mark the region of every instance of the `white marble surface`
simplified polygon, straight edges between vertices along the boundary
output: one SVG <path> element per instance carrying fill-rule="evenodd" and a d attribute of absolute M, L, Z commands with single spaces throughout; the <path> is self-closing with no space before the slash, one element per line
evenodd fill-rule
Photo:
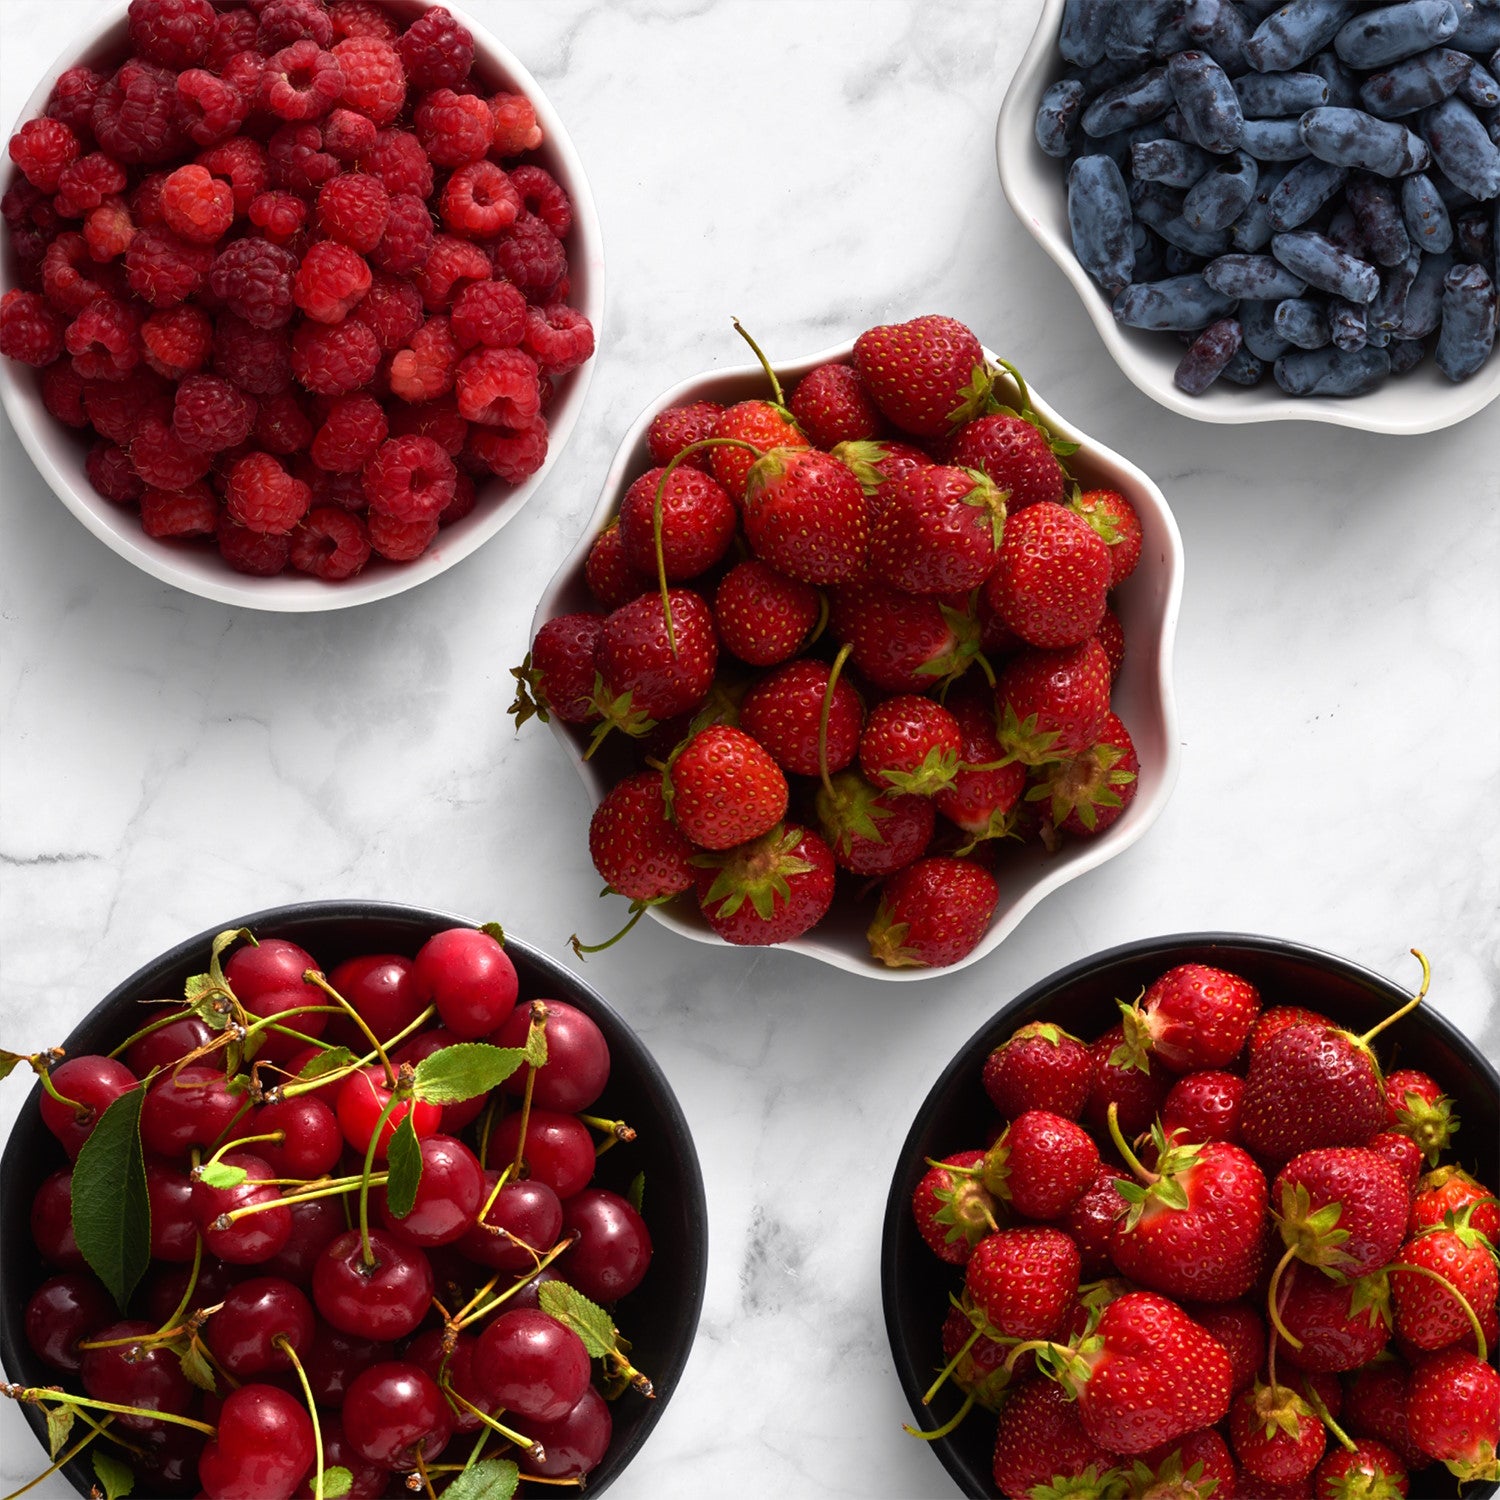
<path fill-rule="evenodd" d="M 542 728 L 516 735 L 504 713 L 538 589 L 575 537 L 619 436 L 644 403 L 685 374 L 742 357 L 728 320 L 738 314 L 772 352 L 790 358 L 887 319 L 944 310 L 1017 359 L 1054 404 L 1157 475 L 1177 513 L 1188 555 L 1177 669 L 1185 752 L 1177 794 L 1156 828 L 1125 856 L 1053 894 L 985 964 L 911 988 L 862 982 L 778 953 L 715 952 L 648 925 L 587 970 L 660 1056 L 693 1126 L 708 1183 L 713 1253 L 698 1347 L 654 1438 L 613 1492 L 622 1500 L 723 1496 L 940 1497 L 953 1491 L 933 1457 L 907 1436 L 878 1306 L 879 1221 L 898 1143 L 944 1060 L 997 1005 L 1065 962 L 1136 936 L 1209 927 L 1282 935 L 1334 950 L 1408 981 L 1414 943 L 1433 956 L 1433 1004 L 1500 1053 L 1500 775 L 1500 408 L 1445 434 L 1396 440 L 1325 428 L 1229 429 L 1196 424 L 1151 405 L 1110 364 L 1065 281 L 1011 218 L 996 183 L 991 137 L 1001 97 L 1039 10 L 1038 0 L 713 0 L 709 3 L 471 3 L 520 55 L 562 109 L 594 182 L 608 247 L 608 319 L 588 411 L 543 493 L 496 543 L 422 590 L 356 611 L 299 618 L 240 613 L 159 586 L 93 540 L 49 493 L 0 419 L 0 735 L 0 1029 L 12 1049 L 53 1042 L 111 985 L 184 934 L 289 898 L 369 895 L 489 916 L 559 955 L 573 929 L 610 930 L 620 907 L 597 902 L 581 787 Z M 0 120 L 10 121 L 69 26 L 104 9 L 96 0 L 0 0 Z M 0 1408 L 0 1477 L 6 1489 L 37 1471 L 37 1450 L 13 1410 Z M 9 1128 L 25 1089 L 17 1078 L 0 1090 L 0 1128 Z"/>

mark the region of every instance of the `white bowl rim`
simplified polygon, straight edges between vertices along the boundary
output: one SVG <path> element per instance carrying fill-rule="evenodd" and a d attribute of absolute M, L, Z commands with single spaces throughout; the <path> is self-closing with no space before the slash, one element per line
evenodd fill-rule
<path fill-rule="evenodd" d="M 1141 790 L 1119 819 L 1105 832 L 1087 840 L 1073 840 L 1050 859 L 1045 872 L 1004 909 L 999 908 L 979 945 L 957 963 L 939 968 L 889 968 L 870 957 L 845 952 L 817 939 L 817 930 L 773 948 L 802 955 L 864 978 L 896 983 L 919 982 L 956 973 L 990 954 L 1047 894 L 1119 854 L 1140 839 L 1161 814 L 1176 782 L 1181 750 L 1173 674 L 1174 651 L 1183 580 L 1183 546 L 1180 532 L 1160 487 L 1135 464 L 1079 430 L 1029 387 L 1030 405 L 1057 435 L 1081 442 L 1091 461 L 1114 468 L 1129 480 L 1133 500 L 1140 498 L 1162 531 L 1164 584 L 1159 647 L 1149 667 L 1150 684 L 1159 698 L 1163 750 L 1155 787 Z M 534 612 L 530 639 L 560 608 L 562 597 L 579 579 L 592 542 L 613 517 L 652 420 L 661 410 L 698 398 L 707 384 L 731 384 L 765 377 L 758 363 L 710 369 L 676 383 L 642 411 L 623 437 L 603 483 L 599 499 L 581 535 L 547 585 Z M 686 918 L 670 904 L 646 908 L 655 921 L 692 940 L 723 948 L 733 948 L 702 921 Z M 778 378 L 787 386 L 820 364 L 847 361 L 854 345 L 852 339 L 799 359 L 774 363 Z M 553 715 L 547 725 L 596 806 L 598 787 L 567 728 Z M 993 365 L 997 357 L 986 347 L 985 354 Z"/>
<path fill-rule="evenodd" d="M 1034 138 L 1035 111 L 1052 76 L 1064 66 L 1055 46 L 1064 0 L 1044 0 L 1036 31 L 1009 85 L 996 124 L 996 156 L 1002 190 L 1015 216 L 1068 278 L 1116 364 L 1136 387 L 1163 406 L 1199 421 L 1237 425 L 1268 421 L 1310 421 L 1393 435 L 1411 435 L 1439 430 L 1475 415 L 1500 396 L 1500 345 L 1482 371 L 1462 382 L 1425 383 L 1419 372 L 1391 379 L 1381 390 L 1391 394 L 1390 410 L 1372 411 L 1369 397 L 1289 397 L 1273 386 L 1213 388 L 1196 398 L 1180 390 L 1170 377 L 1175 358 L 1157 371 L 1135 342 L 1136 333 L 1115 322 L 1108 300 L 1077 259 L 1068 236 L 1057 229 L 1033 197 L 1023 161 L 1039 151 Z M 1056 202 L 1065 208 L 1066 186 L 1060 163 L 1056 163 Z M 1138 335 L 1160 341 L 1165 350 L 1167 335 Z M 1433 360 L 1429 352 L 1423 364 L 1431 373 Z"/>
<path fill-rule="evenodd" d="M 596 354 L 569 377 L 570 385 L 558 394 L 548 414 L 548 453 L 541 468 L 520 485 L 508 488 L 489 514 L 474 513 L 443 531 L 428 553 L 408 564 L 382 566 L 369 574 L 331 584 L 313 577 L 286 572 L 273 578 L 248 577 L 226 568 L 204 573 L 184 564 L 176 550 L 145 535 L 132 508 L 113 505 L 64 471 L 52 450 L 61 443 L 73 444 L 79 437 L 47 413 L 32 385 L 36 371 L 0 357 L 0 398 L 18 438 L 47 485 L 83 526 L 119 555 L 153 577 L 192 594 L 221 603 L 275 613 L 309 613 L 351 608 L 402 593 L 446 571 L 485 544 L 510 522 L 542 486 L 570 439 L 586 400 L 602 340 L 605 309 L 602 234 L 596 206 L 584 167 L 558 112 L 525 65 L 486 28 L 465 11 L 442 0 L 453 16 L 474 34 L 477 62 L 502 74 L 533 103 L 548 148 L 563 167 L 574 211 L 575 274 L 582 264 L 585 295 L 574 303 L 590 319 L 596 338 Z M 59 74 L 126 24 L 129 0 L 118 0 L 89 30 L 71 39 L 23 105 L 7 136 L 42 111 Z M 9 289 L 0 258 L 0 292 Z M 41 418 L 57 429 L 43 432 Z M 417 0 L 413 8 L 425 8 L 429 0 Z"/>

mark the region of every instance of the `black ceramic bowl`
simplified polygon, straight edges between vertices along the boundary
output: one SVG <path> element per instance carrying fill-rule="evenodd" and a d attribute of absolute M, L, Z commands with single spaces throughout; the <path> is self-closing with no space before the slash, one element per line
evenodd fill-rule
<path fill-rule="evenodd" d="M 996 1117 L 980 1082 L 983 1061 L 994 1048 L 1027 1021 L 1050 1020 L 1085 1038 L 1096 1036 L 1119 1020 L 1115 999 L 1131 999 L 1170 966 L 1196 960 L 1243 974 L 1259 988 L 1266 1006 L 1300 1002 L 1358 1031 L 1367 1030 L 1411 995 L 1395 982 L 1341 958 L 1274 938 L 1208 933 L 1151 938 L 1103 952 L 1058 971 L 1001 1008 L 961 1049 L 930 1090 L 906 1138 L 894 1172 L 884 1222 L 881 1271 L 885 1320 L 896 1369 L 919 1428 L 933 1429 L 956 1413 L 962 1398 L 950 1383 L 927 1408 L 920 1399 L 944 1363 L 940 1335 L 950 1293 L 962 1289 L 961 1272 L 939 1261 L 920 1239 L 909 1204 L 929 1159 L 982 1144 Z M 1500 1181 L 1500 1075 L 1473 1043 L 1426 1003 L 1382 1036 L 1377 1048 L 1384 1063 L 1428 1071 L 1455 1098 L 1462 1125 L 1454 1157 L 1489 1185 Z M 998 1496 L 992 1477 L 993 1420 L 977 1409 L 949 1436 L 929 1445 L 964 1495 L 975 1497 Z M 1457 1483 L 1440 1468 L 1424 1470 L 1422 1500 L 1441 1500 L 1458 1494 Z M 1464 1490 L 1469 1500 L 1495 1495 L 1498 1485 L 1484 1483 Z M 1441 995 L 1440 972 L 1433 989 Z"/>
<path fill-rule="evenodd" d="M 625 1118 L 637 1131 L 638 1139 L 603 1155 L 596 1183 L 622 1192 L 638 1171 L 645 1175 L 644 1209 L 655 1251 L 644 1283 L 621 1304 L 619 1319 L 636 1367 L 650 1374 L 656 1393 L 653 1401 L 628 1390 L 612 1407 L 613 1439 L 604 1461 L 588 1478 L 588 1493 L 597 1494 L 615 1479 L 644 1443 L 676 1386 L 691 1350 L 702 1302 L 707 1260 L 707 1219 L 701 1172 L 687 1122 L 659 1065 L 622 1017 L 595 992 L 555 961 L 508 934 L 505 947 L 519 974 L 521 998 L 562 998 L 587 1013 L 603 1030 L 611 1052 L 611 1079 L 595 1110 L 607 1118 Z M 142 967 L 97 1005 L 64 1042 L 69 1055 L 109 1051 L 142 1023 L 137 1001 L 180 994 L 187 977 L 204 970 L 213 935 L 229 928 L 248 927 L 258 936 L 295 940 L 329 969 L 347 957 L 372 951 L 414 955 L 429 935 L 471 921 L 446 913 L 380 902 L 332 901 L 293 904 L 234 919 L 187 940 Z M 31 1293 L 47 1274 L 29 1235 L 29 1208 L 41 1180 L 66 1162 L 65 1154 L 39 1118 L 40 1084 L 27 1099 L 0 1161 L 0 1359 L 10 1379 L 27 1385 L 55 1383 L 57 1374 L 38 1362 L 23 1334 L 23 1313 Z M 95 1480 L 87 1451 L 61 1472 L 86 1497 Z M 44 1424 L 35 1406 L 24 1410 L 39 1438 L 37 1471 L 46 1466 Z"/>

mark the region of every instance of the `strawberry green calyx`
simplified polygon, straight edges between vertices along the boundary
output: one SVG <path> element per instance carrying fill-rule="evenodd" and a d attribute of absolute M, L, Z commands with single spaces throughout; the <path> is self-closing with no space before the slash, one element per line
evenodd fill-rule
<path fill-rule="evenodd" d="M 847 440 L 838 444 L 831 450 L 831 455 L 852 471 L 867 496 L 875 495 L 887 481 L 880 467 L 889 455 L 888 447 L 876 440 Z"/>
<path fill-rule="evenodd" d="M 928 1158 L 927 1165 L 946 1173 L 953 1184 L 951 1188 L 933 1190 L 932 1196 L 944 1206 L 933 1215 L 935 1222 L 949 1227 L 944 1240 L 950 1244 L 965 1242 L 972 1246 L 985 1236 L 999 1231 L 996 1199 L 979 1170 Z M 964 1310 L 981 1332 L 983 1327 L 971 1309 Z"/>
<path fill-rule="evenodd" d="M 1257 1381 L 1252 1391 L 1252 1430 L 1259 1430 L 1268 1440 L 1280 1432 L 1295 1440 L 1299 1438 L 1302 1428 L 1308 1423 L 1318 1420 L 1309 1403 L 1290 1387 Z"/>
<path fill-rule="evenodd" d="M 1017 367 L 1002 358 L 996 362 L 1017 386 L 1019 409 L 1003 405 L 993 396 L 993 383 L 998 371 L 992 373 L 990 400 L 986 410 L 1017 417 L 1033 426 L 1045 437 L 1052 452 L 1059 459 L 1071 456 L 1082 446 L 1078 441 L 1057 438 L 1030 404 L 1029 390 Z"/>
<path fill-rule="evenodd" d="M 1136 1070 L 1146 1074 L 1150 1073 L 1150 1053 L 1154 1037 L 1152 1018 L 1140 1005 L 1146 991 L 1142 989 L 1133 1002 L 1116 1001 L 1122 1017 L 1123 1039 L 1109 1055 L 1108 1064 L 1113 1067 Z"/>
<path fill-rule="evenodd" d="M 890 790 L 900 793 L 923 796 L 931 796 L 951 785 L 956 778 L 960 765 L 959 752 L 934 745 L 918 766 L 910 771 L 884 769 L 879 773 Z"/>
<path fill-rule="evenodd" d="M 972 367 L 969 383 L 959 390 L 960 402 L 946 415 L 952 431 L 977 417 L 996 409 L 993 394 L 995 372 L 982 362 Z"/>
<path fill-rule="evenodd" d="M 790 877 L 812 871 L 814 865 L 792 853 L 805 835 L 803 830 L 781 823 L 757 839 L 728 851 L 723 856 L 705 854 L 694 857 L 693 863 L 704 868 L 718 868 L 718 873 L 700 904 L 714 907 L 719 915 L 726 918 L 735 914 L 748 901 L 760 919 L 770 921 L 778 904 L 791 900 Z"/>
<path fill-rule="evenodd" d="M 1127 1492 L 1123 1489 L 1124 1477 L 1122 1471 L 1112 1468 L 1101 1470 L 1095 1465 L 1091 1465 L 1076 1476 L 1054 1475 L 1050 1482 L 1033 1487 L 1030 1492 L 1030 1500 L 1120 1500 Z"/>
<path fill-rule="evenodd" d="M 1117 1106 L 1111 1103 L 1109 1120 L 1111 1135 L 1122 1157 L 1137 1179 L 1133 1182 L 1119 1181 L 1116 1189 L 1129 1206 L 1123 1227 L 1126 1231 L 1134 1229 L 1149 1209 L 1180 1211 L 1190 1207 L 1187 1193 L 1179 1177 L 1198 1163 L 1203 1148 L 1201 1144 L 1182 1145 L 1169 1142 L 1159 1120 L 1153 1124 L 1151 1138 L 1157 1154 L 1157 1168 L 1155 1172 L 1148 1171 L 1127 1144 L 1119 1127 Z"/>
<path fill-rule="evenodd" d="M 528 650 L 520 666 L 508 669 L 517 682 L 516 696 L 506 712 L 514 718 L 517 731 L 534 715 L 542 724 L 550 723 L 550 714 L 540 684 L 540 673 L 533 667 L 532 654 Z"/>
<path fill-rule="evenodd" d="M 1374 1500 L 1404 1500 L 1408 1492 L 1402 1480 L 1379 1469 L 1353 1469 L 1346 1473 L 1324 1476 L 1319 1493 L 1321 1500 Z M 1490 1477 L 1500 1477 L 1499 1473 Z"/>
<path fill-rule="evenodd" d="M 1127 752 L 1121 747 L 1100 743 L 1079 756 L 1051 764 L 1044 775 L 1026 792 L 1026 801 L 1047 801 L 1053 826 L 1058 826 L 1075 812 L 1085 828 L 1092 832 L 1097 825 L 1100 809 L 1121 809 L 1124 800 L 1117 789 L 1136 781 L 1136 773 L 1121 766 Z"/>
<path fill-rule="evenodd" d="M 1411 1138 L 1423 1152 L 1429 1167 L 1436 1167 L 1440 1155 L 1449 1145 L 1460 1124 L 1451 1098 L 1443 1096 L 1433 1103 L 1414 1091 L 1407 1091 L 1398 1106 L 1392 1130 Z"/>
<path fill-rule="evenodd" d="M 1444 1462 L 1451 1473 L 1463 1483 L 1486 1480 L 1493 1481 L 1500 1480 L 1500 1460 L 1497 1456 L 1495 1446 L 1486 1440 L 1477 1444 L 1477 1455 L 1471 1459 L 1451 1459 Z"/>
<path fill-rule="evenodd" d="M 602 675 L 596 672 L 594 690 L 590 700 L 591 707 L 601 716 L 601 721 L 594 730 L 582 759 L 589 760 L 612 730 L 617 730 L 633 738 L 642 738 L 654 730 L 657 721 L 644 712 L 633 707 L 634 691 L 629 689 L 620 694 L 611 694 L 605 685 Z"/>
<path fill-rule="evenodd" d="M 872 957 L 891 968 L 924 966 L 925 961 L 916 949 L 905 946 L 910 927 L 907 922 L 895 920 L 890 908 L 882 902 L 868 930 L 867 935 Z"/>
<path fill-rule="evenodd" d="M 1135 1459 L 1129 1470 L 1123 1473 L 1124 1486 L 1120 1500 L 1208 1500 L 1219 1488 L 1219 1479 L 1205 1476 L 1203 1463 L 1200 1459 L 1184 1469 L 1181 1449 L 1176 1449 L 1154 1469 L 1140 1459 Z"/>
<path fill-rule="evenodd" d="M 1006 502 L 1009 492 L 1000 489 L 984 471 L 974 468 L 966 468 L 964 472 L 973 480 L 973 488 L 961 498 L 963 503 L 985 513 L 989 521 L 994 544 L 998 548 L 1002 540 L 1007 514 Z"/>
<path fill-rule="evenodd" d="M 940 615 L 955 637 L 955 643 L 945 652 L 931 658 L 915 669 L 918 675 L 932 678 L 934 687 L 943 688 L 963 674 L 971 663 L 977 662 L 993 686 L 994 673 L 980 651 L 981 624 L 973 614 L 947 605 L 940 605 Z"/>
<path fill-rule="evenodd" d="M 846 771 L 830 778 L 828 784 L 818 791 L 815 801 L 815 812 L 821 830 L 836 852 L 847 855 L 856 837 L 880 843 L 886 842 L 878 824 L 892 816 L 890 810 L 880 805 L 881 793 L 858 773 Z"/>
<path fill-rule="evenodd" d="M 1285 1246 L 1296 1258 L 1330 1272 L 1341 1272 L 1359 1263 L 1342 1248 L 1350 1237 L 1348 1230 L 1338 1227 L 1342 1214 L 1342 1205 L 1332 1201 L 1313 1211 L 1309 1191 L 1301 1182 L 1285 1181 L 1282 1185 L 1280 1204 L 1275 1213 L 1278 1228 Z"/>
<path fill-rule="evenodd" d="M 1006 1367 L 1012 1370 L 1026 1352 L 1035 1351 L 1038 1372 L 1060 1384 L 1075 1401 L 1085 1388 L 1104 1353 L 1104 1340 L 1096 1335 L 1088 1335 L 1072 1345 L 1039 1340 L 1019 1345 L 1007 1356 Z"/>
<path fill-rule="evenodd" d="M 1029 767 L 1038 767 L 1064 758 L 1053 751 L 1059 736 L 1058 731 L 1043 731 L 1038 729 L 1038 715 L 1034 712 L 1021 721 L 1016 714 L 1013 705 L 1006 701 L 997 731 L 997 739 L 1006 753 L 1006 761 L 996 765 L 1017 761 Z"/>

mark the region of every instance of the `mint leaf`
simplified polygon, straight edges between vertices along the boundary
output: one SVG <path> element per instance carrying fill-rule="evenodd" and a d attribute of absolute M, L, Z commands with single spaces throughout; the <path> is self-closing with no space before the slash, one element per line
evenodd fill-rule
<path fill-rule="evenodd" d="M 607 1312 L 565 1282 L 555 1281 L 542 1284 L 539 1293 L 542 1310 L 575 1332 L 592 1358 L 601 1358 L 616 1346 L 616 1329 Z"/>
<path fill-rule="evenodd" d="M 112 1295 L 122 1313 L 150 1261 L 150 1209 L 139 1123 L 145 1090 L 138 1086 L 112 1101 L 79 1152 L 72 1179 L 72 1223 L 79 1252 Z"/>
<path fill-rule="evenodd" d="M 412 1211 L 422 1174 L 423 1165 L 420 1145 L 408 1112 L 403 1117 L 393 1133 L 388 1148 L 386 1194 L 388 1204 L 397 1219 L 403 1219 Z"/>
<path fill-rule="evenodd" d="M 515 1072 L 525 1059 L 524 1048 L 501 1048 L 485 1043 L 457 1043 L 441 1049 L 422 1059 L 415 1069 L 414 1094 L 417 1099 L 438 1104 L 456 1103 L 487 1093 Z"/>
<path fill-rule="evenodd" d="M 352 1486 L 352 1472 L 343 1466 L 334 1466 L 323 1470 L 321 1486 L 315 1490 L 315 1500 L 337 1500 L 348 1493 Z"/>
<path fill-rule="evenodd" d="M 134 1474 L 126 1464 L 108 1452 L 98 1450 L 93 1453 L 93 1465 L 95 1474 L 103 1488 L 105 1500 L 121 1500 L 132 1493 L 134 1488 Z"/>
<path fill-rule="evenodd" d="M 223 1189 L 237 1186 L 246 1180 L 247 1173 L 244 1168 L 218 1161 L 209 1163 L 200 1169 L 200 1180 L 210 1188 Z"/>
<path fill-rule="evenodd" d="M 442 1493 L 442 1500 L 512 1500 L 519 1484 L 519 1468 L 508 1460 L 486 1459 L 463 1471 Z"/>

